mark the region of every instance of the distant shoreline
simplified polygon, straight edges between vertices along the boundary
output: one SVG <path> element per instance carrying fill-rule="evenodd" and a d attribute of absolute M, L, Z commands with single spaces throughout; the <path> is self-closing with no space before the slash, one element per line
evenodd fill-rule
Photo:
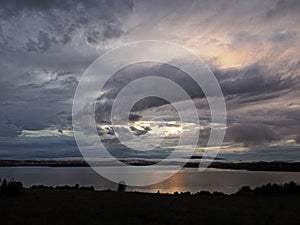
<path fill-rule="evenodd" d="M 267 171 L 290 172 L 300 172 L 300 162 L 287 162 L 275 161 L 269 162 L 262 161 L 258 162 L 235 162 L 237 163 L 229 162 L 212 162 L 208 168 L 223 169 L 237 170 L 258 171 Z M 85 161 L 83 160 L 0 160 L 0 167 L 26 167 L 28 166 L 33 167 L 87 167 L 91 166 Z M 145 166 L 152 165 L 156 163 L 156 161 L 146 160 L 127 160 L 120 160 L 128 165 L 141 166 Z M 199 162 L 187 162 L 184 167 L 187 168 L 199 168 Z M 109 162 L 93 162 L 92 164 L 95 166 L 111 166 Z M 170 166 L 175 166 L 180 164 L 174 161 L 163 165 Z"/>

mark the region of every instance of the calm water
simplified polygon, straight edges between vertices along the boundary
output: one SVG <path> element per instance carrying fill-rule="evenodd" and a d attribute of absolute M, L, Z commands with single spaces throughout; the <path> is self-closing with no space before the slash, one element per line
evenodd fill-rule
<path fill-rule="evenodd" d="M 243 185 L 249 185 L 253 187 L 271 182 L 274 183 L 282 183 L 292 181 L 294 181 L 300 184 L 300 173 L 292 172 L 256 172 L 246 171 L 218 170 L 210 169 L 200 173 L 197 169 L 183 169 L 168 180 L 154 185 L 143 187 L 128 187 L 128 190 L 133 191 L 156 192 L 158 191 L 163 192 L 172 193 L 176 191 L 189 191 L 193 193 L 202 190 L 217 191 L 221 191 L 225 193 L 232 193 L 236 191 Z M 116 184 L 105 179 L 94 172 L 91 168 L 85 167 L 62 167 L 58 168 L 46 167 L 2 167 L 0 170 L 0 178 L 13 179 L 22 181 L 26 187 L 36 184 L 53 185 L 65 185 L 63 184 L 73 185 L 77 184 L 88 186 L 92 185 L 97 189 L 116 189 Z M 153 176 L 166 174 L 173 171 L 159 171 L 153 172 Z"/>

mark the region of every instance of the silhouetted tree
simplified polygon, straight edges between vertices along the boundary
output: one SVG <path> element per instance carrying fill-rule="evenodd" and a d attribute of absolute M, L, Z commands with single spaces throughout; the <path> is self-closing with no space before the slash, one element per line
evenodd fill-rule
<path fill-rule="evenodd" d="M 239 191 L 242 192 L 250 192 L 251 190 L 250 186 L 244 186 L 242 187 L 241 187 Z"/>
<path fill-rule="evenodd" d="M 13 195 L 19 193 L 20 191 L 23 187 L 23 186 L 22 182 L 14 181 L 14 180 L 9 182 L 8 183 L 6 179 L 4 179 L 1 185 L 1 192 L 5 194 Z"/>
<path fill-rule="evenodd" d="M 205 196 L 209 196 L 212 194 L 208 191 L 201 191 L 194 194 L 197 195 L 201 195 Z"/>
<path fill-rule="evenodd" d="M 215 191 L 211 194 L 217 196 L 224 196 L 225 194 L 223 192 Z"/>
<path fill-rule="evenodd" d="M 118 187 L 117 190 L 122 192 L 126 191 L 127 186 L 124 181 L 122 181 L 118 183 Z"/>
<path fill-rule="evenodd" d="M 179 194 L 184 195 L 188 195 L 192 194 L 188 191 L 186 192 L 182 192 Z"/>
<path fill-rule="evenodd" d="M 1 191 L 4 192 L 7 187 L 7 181 L 8 180 L 4 179 L 1 184 Z"/>

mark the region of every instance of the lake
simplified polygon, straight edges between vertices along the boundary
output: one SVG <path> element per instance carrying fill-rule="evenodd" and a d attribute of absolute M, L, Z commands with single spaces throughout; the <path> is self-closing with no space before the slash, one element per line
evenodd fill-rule
<path fill-rule="evenodd" d="M 268 183 L 283 183 L 293 181 L 300 184 L 300 173 L 294 172 L 278 172 L 227 170 L 208 169 L 204 171 L 200 172 L 195 168 L 184 168 L 173 176 L 165 181 L 154 185 L 141 187 L 129 187 L 126 189 L 130 191 L 153 192 L 157 192 L 158 190 L 162 193 L 172 193 L 176 191 L 181 192 L 189 191 L 193 193 L 204 190 L 213 191 L 221 191 L 229 194 L 237 191 L 241 186 L 246 185 L 253 187 Z M 21 181 L 27 187 L 39 184 L 56 186 L 57 185 L 72 185 L 79 184 L 85 186 L 94 186 L 96 190 L 110 189 L 115 190 L 118 185 L 102 177 L 88 167 L 0 167 L 0 178 L 5 178 L 9 180 L 13 179 Z M 153 177 L 158 175 L 161 176 L 167 175 L 173 171 L 159 170 L 152 173 Z"/>

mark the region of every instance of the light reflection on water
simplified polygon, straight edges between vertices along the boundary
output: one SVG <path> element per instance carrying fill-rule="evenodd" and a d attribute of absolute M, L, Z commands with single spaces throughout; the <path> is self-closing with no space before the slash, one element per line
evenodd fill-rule
<path fill-rule="evenodd" d="M 197 169 L 189 169 L 191 168 L 181 170 L 169 179 L 163 182 L 154 185 L 142 187 L 128 187 L 128 191 L 157 192 L 158 190 L 162 193 L 172 193 L 176 191 L 180 192 L 189 191 L 193 193 L 199 191 L 205 190 L 214 191 L 221 191 L 225 193 L 232 193 L 236 191 L 243 185 L 249 185 L 253 187 L 271 182 L 272 183 L 282 183 L 292 181 L 294 181 L 300 184 L 300 173 L 292 172 L 275 172 L 224 170 L 209 169 L 200 173 Z M 71 185 L 79 184 L 85 186 L 94 186 L 97 190 L 110 189 L 115 190 L 117 185 L 112 182 L 107 180 L 96 173 L 89 167 L 2 167 L 0 170 L 0 178 L 13 179 L 22 181 L 26 187 L 36 184 L 52 185 L 53 186 L 66 184 Z M 153 176 L 166 176 L 173 171 L 169 170 L 163 170 L 159 169 L 150 175 Z"/>

